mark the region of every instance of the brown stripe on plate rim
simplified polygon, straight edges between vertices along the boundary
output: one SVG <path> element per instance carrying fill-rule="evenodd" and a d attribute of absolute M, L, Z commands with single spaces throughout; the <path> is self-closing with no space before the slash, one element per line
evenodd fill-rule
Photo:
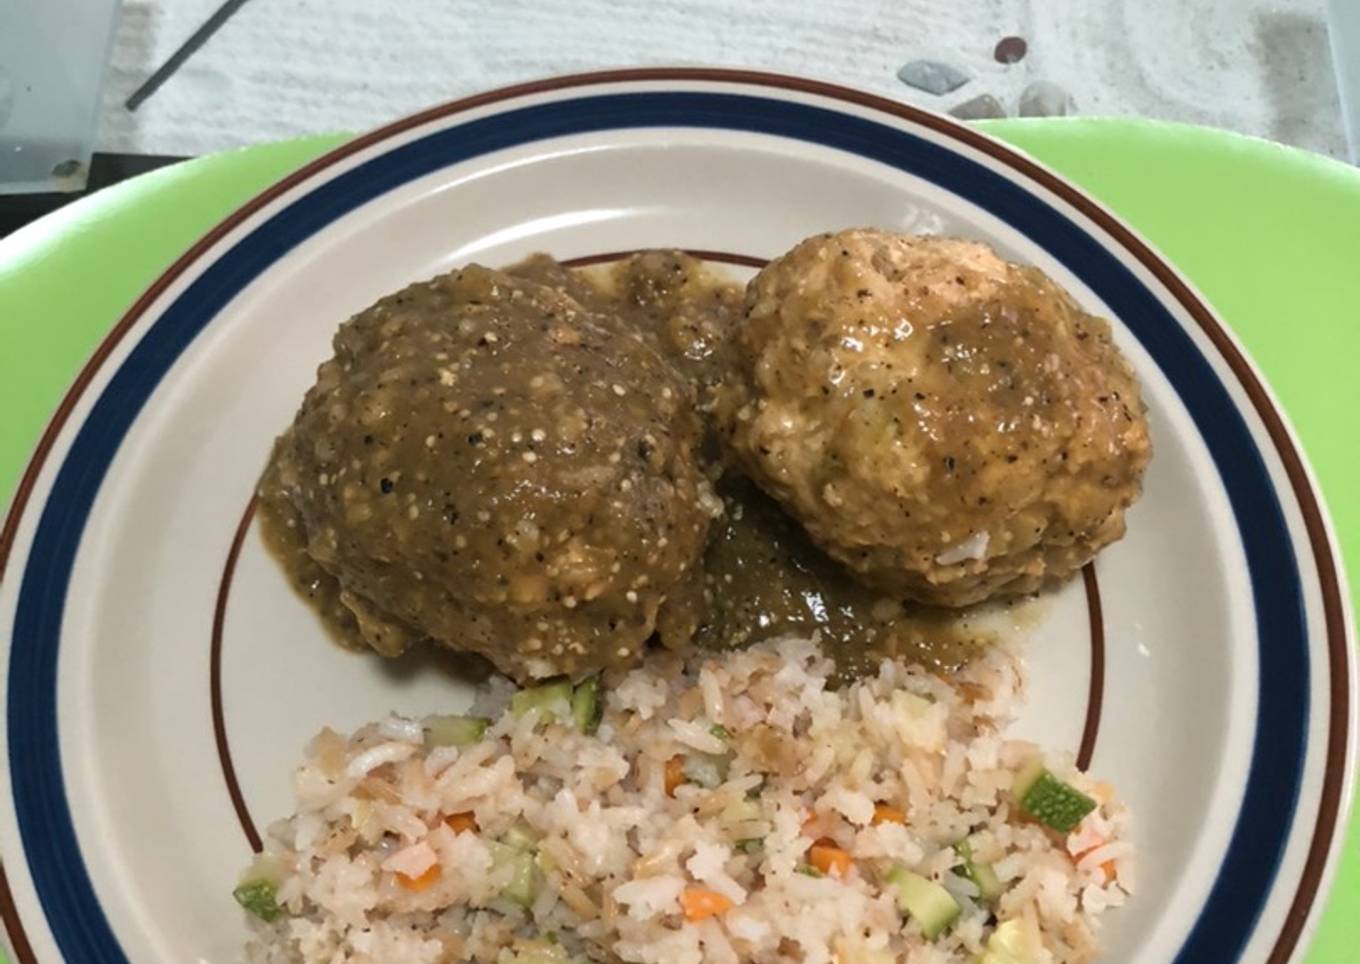
<path fill-rule="evenodd" d="M 1081 573 L 1087 602 L 1091 656 L 1086 712 L 1084 725 L 1075 766 L 1084 773 L 1089 768 L 1095 749 L 1102 714 L 1105 671 L 1105 644 L 1103 614 L 1096 570 L 1094 562 L 1088 562 L 1082 569 Z"/>
<path fill-rule="evenodd" d="M 209 683 L 211 714 L 215 743 L 223 776 L 231 802 L 251 850 L 259 854 L 263 848 L 262 840 L 248 810 L 236 774 L 226 730 L 221 680 L 221 656 L 226 614 L 232 582 L 242 546 L 255 512 L 257 500 L 253 495 L 248 502 L 234 533 L 223 569 L 214 610 L 211 635 Z"/>
<path fill-rule="evenodd" d="M 687 249 L 680 249 L 686 254 L 701 260 L 761 269 L 768 264 L 769 259 L 741 254 L 701 249 Z M 655 249 L 634 249 L 623 251 L 609 252 L 570 258 L 561 262 L 565 267 L 574 268 L 585 267 L 622 260 L 642 251 Z"/>
<path fill-rule="evenodd" d="M 1271 964 L 1287 961 L 1303 932 L 1326 868 L 1341 807 L 1349 726 L 1348 650 L 1343 597 L 1331 544 L 1318 502 L 1293 439 L 1253 369 L 1212 313 L 1169 265 L 1100 204 L 1020 152 L 953 120 L 880 96 L 835 84 L 752 70 L 665 67 L 620 69 L 562 76 L 505 87 L 441 105 L 387 125 L 340 146 L 288 175 L 228 216 L 173 263 L 130 308 L 83 367 L 43 433 L 21 480 L 0 534 L 0 575 L 2 579 L 22 514 L 41 469 L 74 406 L 115 346 L 165 289 L 226 234 L 269 203 L 321 171 L 381 141 L 435 120 L 517 97 L 613 83 L 679 81 L 745 85 L 798 92 L 859 105 L 914 123 L 982 152 L 1038 184 L 1087 217 L 1146 268 L 1206 333 L 1243 387 L 1277 451 L 1302 514 L 1321 587 L 1328 647 L 1330 710 L 1323 786 L 1315 829 L 1299 885 L 1269 959 Z M 2 906 L 6 920 L 18 917 Z"/>
<path fill-rule="evenodd" d="M 6 932 L 10 940 L 10 949 L 13 953 L 17 964 L 37 964 L 36 956 L 25 932 L 2 864 L 0 864 L 0 917 L 3 921 Z"/>

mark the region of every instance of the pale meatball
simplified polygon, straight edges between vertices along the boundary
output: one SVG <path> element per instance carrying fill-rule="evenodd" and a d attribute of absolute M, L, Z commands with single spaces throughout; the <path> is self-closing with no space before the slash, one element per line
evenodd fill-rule
<path fill-rule="evenodd" d="M 1150 449 L 1145 412 L 1131 369 L 1111 340 L 1109 324 L 1080 310 L 1068 294 L 1036 269 L 1009 264 L 985 245 L 956 239 L 913 237 L 860 228 L 811 238 L 765 268 L 747 288 L 747 320 L 736 336 L 737 365 L 720 394 L 716 413 L 725 443 L 739 465 L 801 522 L 822 548 L 876 586 L 922 602 L 959 606 L 998 595 L 1030 592 L 1071 574 L 1124 532 L 1124 510 L 1136 500 Z"/>

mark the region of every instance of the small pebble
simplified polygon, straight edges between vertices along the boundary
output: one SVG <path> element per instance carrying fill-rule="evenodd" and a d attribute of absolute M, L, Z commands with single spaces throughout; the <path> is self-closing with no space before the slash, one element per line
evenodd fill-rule
<path fill-rule="evenodd" d="M 916 60 L 903 65 L 897 72 L 898 79 L 909 86 L 937 96 L 952 92 L 968 82 L 969 76 L 951 65 L 927 60 Z"/>
<path fill-rule="evenodd" d="M 1027 43 L 1023 38 L 1016 36 L 1007 36 L 998 41 L 994 49 L 994 59 L 998 62 L 1004 64 L 1011 64 L 1016 63 L 1023 59 L 1027 52 Z"/>
<path fill-rule="evenodd" d="M 1021 117 L 1046 117 L 1065 116 L 1074 112 L 1075 105 L 1072 97 L 1060 86 L 1050 81 L 1038 80 L 1026 87 L 1019 99 L 1018 112 Z"/>
<path fill-rule="evenodd" d="M 982 94 L 952 108 L 949 112 L 952 116 L 964 120 L 976 120 L 1000 118 L 1004 118 L 1006 113 L 1001 103 L 994 96 L 987 94 Z"/>

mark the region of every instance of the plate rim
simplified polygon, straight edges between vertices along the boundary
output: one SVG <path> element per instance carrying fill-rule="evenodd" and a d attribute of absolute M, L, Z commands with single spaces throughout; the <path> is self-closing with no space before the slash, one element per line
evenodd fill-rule
<path fill-rule="evenodd" d="M 1171 264 L 1113 213 L 1071 183 L 1022 152 L 952 119 L 855 88 L 777 73 L 700 67 L 649 67 L 589 72 L 542 79 L 496 89 L 445 103 L 388 124 L 337 147 L 270 186 L 227 216 L 164 270 L 116 323 L 81 369 L 44 430 L 20 479 L 0 533 L 0 577 L 4 574 L 22 517 L 39 475 L 76 404 L 117 345 L 169 286 L 236 227 L 273 201 L 338 162 L 411 129 L 473 109 L 529 95 L 629 82 L 715 82 L 810 94 L 889 114 L 972 148 L 1045 189 L 1098 227 L 1159 282 L 1206 336 L 1246 394 L 1281 463 L 1303 523 L 1321 597 L 1326 638 L 1329 705 L 1323 781 L 1317 815 L 1299 882 L 1269 960 L 1288 960 L 1310 924 L 1317 899 L 1333 872 L 1342 818 L 1350 805 L 1353 788 L 1347 777 L 1352 763 L 1355 691 L 1349 611 L 1342 585 L 1339 549 L 1318 487 L 1294 432 L 1253 363 L 1227 327 Z M 0 864 L 0 914 L 20 964 L 36 960 Z"/>

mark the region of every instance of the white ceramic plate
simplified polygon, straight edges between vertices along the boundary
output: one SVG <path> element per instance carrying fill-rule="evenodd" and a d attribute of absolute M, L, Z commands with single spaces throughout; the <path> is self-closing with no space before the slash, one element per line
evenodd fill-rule
<path fill-rule="evenodd" d="M 1034 683 L 1019 731 L 1087 756 L 1092 770 L 1115 781 L 1135 810 L 1141 886 L 1130 907 L 1108 914 L 1105 939 L 1112 961 L 1286 960 L 1299 953 L 1328 882 L 1352 759 L 1354 690 L 1334 547 L 1313 485 L 1281 416 L 1235 342 L 1175 272 L 1099 206 L 1026 158 L 962 126 L 879 98 L 785 77 L 672 69 L 594 75 L 524 86 L 441 107 L 355 141 L 290 177 L 230 218 L 179 261 L 125 317 L 82 374 L 43 439 L 0 538 L 0 634 L 6 682 L 0 719 L 8 746 L 0 840 L 8 886 L 0 900 L 18 960 L 223 962 L 237 959 L 245 928 L 228 895 L 261 826 L 290 809 L 289 774 L 307 737 L 325 723 L 346 729 L 394 708 L 418 714 L 463 706 L 469 691 L 433 667 L 338 652 L 285 583 L 242 514 L 273 437 L 289 420 L 338 322 L 384 293 L 474 259 L 496 265 L 542 249 L 566 259 L 661 245 L 730 253 L 734 275 L 817 231 L 860 224 L 976 237 L 1055 276 L 1091 310 L 1109 317 L 1144 386 L 1157 451 L 1125 539 L 1046 605 L 1028 654 Z"/>

